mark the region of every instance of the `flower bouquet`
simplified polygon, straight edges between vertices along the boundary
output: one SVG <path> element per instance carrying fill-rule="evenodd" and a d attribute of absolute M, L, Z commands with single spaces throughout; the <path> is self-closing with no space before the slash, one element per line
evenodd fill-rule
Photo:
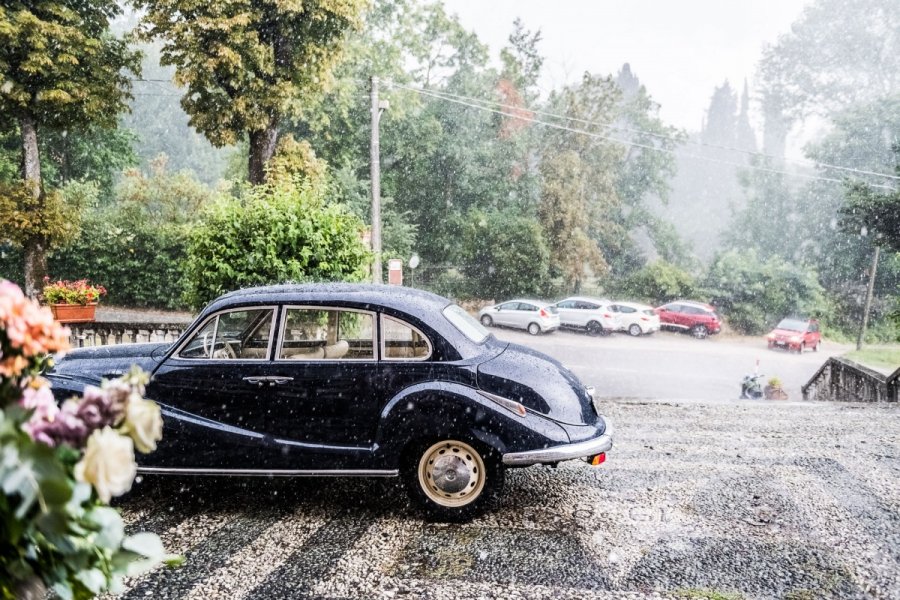
<path fill-rule="evenodd" d="M 26 298 L 15 284 L 0 280 L 0 599 L 44 597 L 48 591 L 59 598 L 88 598 L 103 592 L 120 590 L 124 576 L 133 575 L 167 559 L 158 536 L 146 532 L 126 537 L 119 512 L 107 505 L 112 497 L 129 491 L 136 473 L 134 450 L 146 453 L 154 450 L 163 430 L 159 406 L 143 397 L 148 375 L 137 369 L 116 380 L 85 388 L 83 398 L 70 398 L 59 407 L 47 381 L 39 375 L 51 360 L 49 354 L 67 349 L 68 331 L 55 322 L 49 310 Z"/>
<path fill-rule="evenodd" d="M 61 280 L 51 282 L 49 277 L 44 277 L 43 299 L 51 308 L 54 318 L 64 323 L 89 322 L 94 320 L 96 306 L 101 296 L 106 295 L 107 291 L 102 285 L 92 285 L 85 279 L 75 281 Z"/>

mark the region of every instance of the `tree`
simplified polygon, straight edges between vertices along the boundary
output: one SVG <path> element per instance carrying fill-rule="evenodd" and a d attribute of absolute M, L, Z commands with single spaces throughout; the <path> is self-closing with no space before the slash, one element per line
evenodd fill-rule
<path fill-rule="evenodd" d="M 259 184 L 265 180 L 265 165 L 274 154 L 283 117 L 294 111 L 299 98 L 320 91 L 328 80 L 329 70 L 339 55 L 346 31 L 359 25 L 364 0 L 234 0 L 219 2 L 196 2 L 192 0 L 136 0 L 136 5 L 147 10 L 142 27 L 143 37 L 163 39 L 161 64 L 176 66 L 175 81 L 188 89 L 180 102 L 190 117 L 190 123 L 216 146 L 234 145 L 246 135 L 249 140 L 248 172 L 250 183 Z"/>
<path fill-rule="evenodd" d="M 118 114 L 125 110 L 130 93 L 129 72 L 139 72 L 138 55 L 109 33 L 109 20 L 122 11 L 116 3 L 91 0 L 76 2 L 52 0 L 38 2 L 21 0 L 4 3 L 0 10 L 0 117 L 16 123 L 21 141 L 21 178 L 32 199 L 27 208 L 30 223 L 53 222 L 57 217 L 39 215 L 55 209 L 55 202 L 45 203 L 38 138 L 44 130 L 66 130 L 72 128 L 115 127 Z M 46 252 L 52 241 L 52 231 L 38 227 L 27 229 L 23 240 L 25 263 L 25 290 L 30 296 L 35 296 L 46 271 Z"/>
<path fill-rule="evenodd" d="M 881 245 L 894 252 L 900 253 L 900 191 L 896 190 L 885 193 L 879 193 L 873 190 L 869 185 L 857 182 L 848 185 L 847 194 L 847 203 L 841 210 L 845 230 L 855 232 L 865 232 L 873 237 L 876 244 Z"/>
<path fill-rule="evenodd" d="M 716 307 L 720 309 L 731 326 L 739 332 L 750 335 L 762 334 L 784 316 L 799 315 L 829 319 L 833 313 L 827 309 L 823 290 L 819 283 L 815 272 L 779 259 L 760 260 L 755 250 L 730 250 L 714 260 L 705 281 L 705 294 Z"/>
<path fill-rule="evenodd" d="M 550 251 L 544 240 L 542 228 L 535 218 L 510 211 L 485 213 L 477 210 L 471 213 L 466 220 L 462 244 L 463 271 L 467 279 L 468 295 L 477 298 L 498 300 L 521 295 L 546 295 L 549 282 Z"/>
<path fill-rule="evenodd" d="M 254 186 L 243 198 L 226 197 L 208 207 L 190 235 L 186 268 L 187 289 L 186 300 L 196 309 L 221 294 L 241 287 L 289 282 L 320 281 L 359 281 L 363 279 L 370 257 L 361 240 L 362 223 L 342 205 L 324 203 L 323 190 L 281 182 Z"/>

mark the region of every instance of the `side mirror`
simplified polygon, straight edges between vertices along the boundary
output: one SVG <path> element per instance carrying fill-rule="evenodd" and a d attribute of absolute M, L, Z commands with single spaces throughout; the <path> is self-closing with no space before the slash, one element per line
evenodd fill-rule
<path fill-rule="evenodd" d="M 494 309 L 496 311 L 500 311 L 501 309 L 501 307 L 499 306 L 495 306 Z"/>

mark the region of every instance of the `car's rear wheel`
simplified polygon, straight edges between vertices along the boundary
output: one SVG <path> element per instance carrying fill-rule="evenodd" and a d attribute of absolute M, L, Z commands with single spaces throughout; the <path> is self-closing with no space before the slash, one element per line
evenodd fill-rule
<path fill-rule="evenodd" d="M 697 325 L 690 329 L 691 335 L 697 339 L 705 339 L 708 335 L 708 328 L 704 325 Z"/>
<path fill-rule="evenodd" d="M 637 324 L 635 323 L 630 325 L 628 329 L 628 333 L 632 336 L 639 336 L 643 333 L 641 327 Z"/>
<path fill-rule="evenodd" d="M 798 347 L 796 351 L 798 354 L 802 354 L 804 352 L 805 348 L 805 343 L 801 343 Z"/>
<path fill-rule="evenodd" d="M 528 333 L 532 335 L 537 335 L 541 333 L 541 329 L 538 323 L 530 323 L 527 328 Z"/>
<path fill-rule="evenodd" d="M 817 341 L 813 348 L 813 349 L 814 352 L 818 352 L 820 348 L 821 344 L 821 341 Z"/>
<path fill-rule="evenodd" d="M 491 327 L 493 323 L 492 318 L 488 315 L 483 315 L 480 320 L 482 325 L 486 327 Z"/>
<path fill-rule="evenodd" d="M 599 336 L 604 334 L 604 330 L 601 324 L 596 321 L 590 321 L 587 325 L 586 329 L 588 334 L 592 336 Z"/>
<path fill-rule="evenodd" d="M 408 453 L 403 475 L 412 500 L 423 508 L 429 518 L 444 521 L 465 521 L 480 513 L 492 503 L 503 487 L 504 473 L 500 457 L 496 451 L 477 443 L 453 439 L 447 439 L 432 443 L 427 442 L 416 445 Z"/>

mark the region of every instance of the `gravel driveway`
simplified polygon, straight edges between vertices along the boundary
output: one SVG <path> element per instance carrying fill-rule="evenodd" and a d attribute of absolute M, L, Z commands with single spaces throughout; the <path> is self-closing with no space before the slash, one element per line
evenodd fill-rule
<path fill-rule="evenodd" d="M 618 401 L 603 402 L 616 427 L 616 444 L 607 463 L 597 469 L 580 462 L 510 472 L 504 497 L 496 511 L 465 525 L 427 524 L 409 508 L 402 490 L 391 480 L 146 479 L 123 505 L 131 529 L 158 531 L 171 551 L 185 554 L 188 562 L 178 570 L 160 569 L 130 582 L 125 598 L 588 598 L 817 598 L 900 598 L 900 421 L 896 407 L 791 403 Z"/>

